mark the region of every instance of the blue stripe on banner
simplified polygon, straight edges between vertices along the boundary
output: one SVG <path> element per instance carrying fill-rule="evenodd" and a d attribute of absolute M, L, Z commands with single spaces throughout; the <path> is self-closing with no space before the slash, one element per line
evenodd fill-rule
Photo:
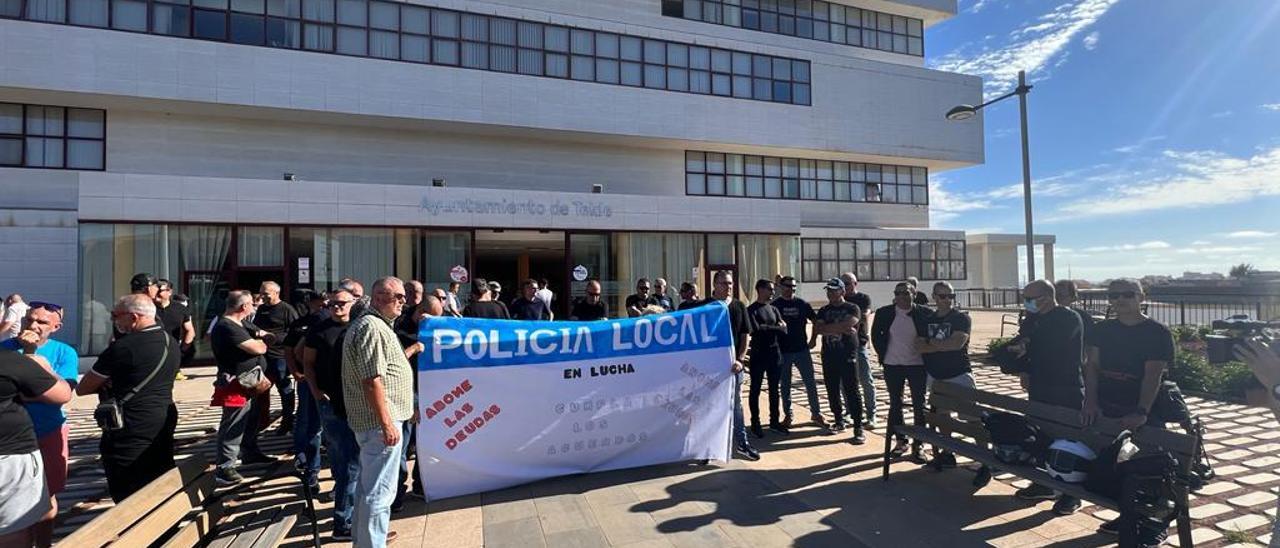
<path fill-rule="evenodd" d="M 721 302 L 693 309 L 643 317 L 591 322 L 541 322 L 442 317 L 429 317 L 420 324 L 419 338 L 425 347 L 418 360 L 419 371 L 464 368 L 541 364 L 615 357 L 647 355 L 731 346 L 733 342 L 727 307 Z"/>

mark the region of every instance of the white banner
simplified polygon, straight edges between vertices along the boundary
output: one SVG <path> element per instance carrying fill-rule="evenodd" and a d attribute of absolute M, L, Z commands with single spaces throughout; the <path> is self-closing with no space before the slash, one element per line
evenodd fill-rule
<path fill-rule="evenodd" d="M 429 500 L 494 490 L 556 476 L 700 459 L 728 460 L 735 381 L 731 369 L 733 351 L 726 307 L 715 304 L 681 312 L 620 320 L 589 322 L 527 322 L 428 317 L 420 326 L 420 340 L 426 345 L 418 360 L 420 421 L 417 432 L 418 465 Z"/>

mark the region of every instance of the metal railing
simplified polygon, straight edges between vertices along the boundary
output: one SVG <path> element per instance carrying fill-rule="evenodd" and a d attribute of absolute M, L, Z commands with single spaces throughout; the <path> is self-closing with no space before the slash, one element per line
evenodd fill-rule
<path fill-rule="evenodd" d="M 1271 320 L 1280 319 L 1280 295 L 1254 294 L 1233 295 L 1178 295 L 1149 297 L 1143 306 L 1147 315 L 1165 325 L 1181 325 L 1208 326 L 1214 321 L 1242 314 L 1256 320 Z M 1023 307 L 1021 290 L 1013 288 L 978 288 L 956 290 L 957 307 L 972 309 L 1015 310 Z M 1076 305 L 1100 316 L 1110 316 L 1110 307 L 1105 290 L 1082 290 Z"/>

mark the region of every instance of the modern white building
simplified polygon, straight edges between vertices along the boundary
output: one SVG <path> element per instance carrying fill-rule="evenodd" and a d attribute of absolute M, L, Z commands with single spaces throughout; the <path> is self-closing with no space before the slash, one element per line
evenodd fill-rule
<path fill-rule="evenodd" d="M 981 79 L 924 68 L 925 29 L 955 14 L 956 0 L 0 0 L 0 291 L 67 305 L 65 338 L 92 355 L 108 342 L 110 305 L 136 271 L 154 272 L 192 297 L 198 324 L 218 311 L 226 291 L 278 279 L 287 290 L 332 287 L 344 275 L 369 280 L 385 273 L 442 285 L 454 271 L 501 281 L 509 295 L 525 277 L 548 278 L 561 312 L 584 288 L 573 272 L 601 279 L 614 312 L 639 277 L 695 282 L 706 292 L 712 270 L 733 269 L 745 290 L 757 279 L 790 274 L 802 279 L 804 297 L 821 299 L 821 281 L 845 270 L 857 271 L 878 303 L 886 302 L 892 281 L 914 274 L 925 280 L 966 278 L 964 233 L 928 229 L 929 175 L 983 161 L 982 118 L 956 124 L 942 117 L 953 104 L 981 102 Z"/>

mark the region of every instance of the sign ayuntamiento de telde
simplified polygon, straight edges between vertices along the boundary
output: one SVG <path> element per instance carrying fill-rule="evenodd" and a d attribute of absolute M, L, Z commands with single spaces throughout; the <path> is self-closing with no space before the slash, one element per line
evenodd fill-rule
<path fill-rule="evenodd" d="M 418 466 L 429 499 L 433 500 L 498 489 L 551 477 L 699 459 L 725 460 L 729 457 L 731 416 L 734 394 L 732 341 L 726 306 L 715 304 L 685 311 L 626 319 L 590 322 L 534 322 L 432 317 L 422 322 L 419 336 L 425 347 L 418 360 L 419 385 Z"/>

